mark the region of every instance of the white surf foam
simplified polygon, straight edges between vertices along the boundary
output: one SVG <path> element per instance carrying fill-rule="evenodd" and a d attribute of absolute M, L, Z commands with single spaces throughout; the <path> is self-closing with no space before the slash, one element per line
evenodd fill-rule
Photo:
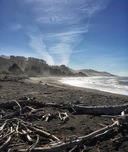
<path fill-rule="evenodd" d="M 121 85 L 119 82 L 119 77 L 69 77 L 67 78 L 63 78 L 59 81 L 62 83 L 67 84 L 73 86 L 81 87 L 85 88 L 94 89 L 107 92 L 119 94 L 126 95 L 128 95 L 128 85 Z"/>

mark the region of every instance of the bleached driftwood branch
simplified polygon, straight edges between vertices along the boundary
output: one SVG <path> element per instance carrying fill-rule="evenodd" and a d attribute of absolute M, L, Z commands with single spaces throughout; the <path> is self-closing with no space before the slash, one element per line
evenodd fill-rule
<path fill-rule="evenodd" d="M 68 148 L 74 147 L 78 145 L 80 145 L 84 142 L 95 137 L 105 134 L 112 130 L 116 127 L 117 127 L 121 126 L 119 125 L 125 122 L 126 121 L 128 121 L 127 117 L 125 117 L 121 115 L 120 118 L 120 119 L 115 120 L 114 123 L 113 123 L 110 125 L 104 127 L 89 134 L 84 136 L 78 137 L 77 138 L 72 140 L 70 139 L 69 139 L 65 141 L 61 141 L 57 142 L 54 144 L 50 143 L 48 147 L 37 147 L 33 149 L 33 152 L 57 152 L 65 150 Z M 20 149 L 17 151 L 21 152 L 25 151 L 25 149 Z"/>

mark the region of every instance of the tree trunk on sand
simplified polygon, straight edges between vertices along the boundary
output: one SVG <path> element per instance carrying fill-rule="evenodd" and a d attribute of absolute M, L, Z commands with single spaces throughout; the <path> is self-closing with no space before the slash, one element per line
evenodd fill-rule
<path fill-rule="evenodd" d="M 128 109 L 128 104 L 123 104 L 125 105 L 120 105 L 106 106 L 90 106 L 76 105 L 72 105 L 72 108 L 76 115 L 77 114 L 84 114 L 99 115 L 117 115 L 119 114 L 126 109 Z"/>

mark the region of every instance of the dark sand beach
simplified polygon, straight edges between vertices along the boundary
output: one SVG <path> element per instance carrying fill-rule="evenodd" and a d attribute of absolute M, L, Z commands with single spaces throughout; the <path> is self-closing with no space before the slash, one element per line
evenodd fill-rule
<path fill-rule="evenodd" d="M 98 105 L 117 105 L 124 104 L 128 103 L 128 96 L 114 94 L 102 92 L 94 90 L 80 88 L 68 86 L 60 83 L 58 81 L 59 78 L 54 77 L 54 78 L 50 77 L 38 78 L 32 78 L 22 79 L 17 81 L 13 80 L 4 80 L 4 82 L 2 76 L 0 82 L 0 102 L 3 103 L 13 100 L 18 100 L 25 97 L 29 97 L 33 98 L 38 101 L 44 103 L 52 103 L 52 102 L 61 104 L 62 103 L 68 104 L 69 103 L 82 103 L 88 106 Z M 66 137 L 74 135 L 77 136 L 82 136 L 101 128 L 101 124 L 107 125 L 112 124 L 112 120 L 109 118 L 105 118 L 97 116 L 87 115 L 70 115 L 69 119 L 66 123 L 62 123 L 60 120 L 56 119 L 48 122 L 42 121 L 34 121 L 34 123 L 42 125 L 47 131 L 59 137 Z M 128 151 L 128 129 L 125 134 L 125 135 L 120 132 L 117 130 L 118 131 L 114 131 L 113 135 L 108 135 L 105 137 L 99 138 L 99 140 L 88 143 L 86 149 L 87 152 L 124 152 Z M 53 112 L 56 110 L 53 108 L 47 108 L 47 111 Z M 0 107 L 1 111 L 2 107 Z"/>

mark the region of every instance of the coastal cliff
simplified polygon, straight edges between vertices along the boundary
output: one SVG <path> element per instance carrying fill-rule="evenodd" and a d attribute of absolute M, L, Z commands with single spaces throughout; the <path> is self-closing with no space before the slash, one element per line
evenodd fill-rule
<path fill-rule="evenodd" d="M 14 56 L 6 57 L 1 56 L 0 59 L 0 73 L 9 74 L 19 75 L 32 76 L 85 76 L 87 75 L 81 72 L 72 72 L 74 71 L 64 65 L 58 66 L 51 66 L 47 64 L 44 60 L 40 59 L 33 58 L 31 57 L 27 58 L 20 56 Z"/>
<path fill-rule="evenodd" d="M 19 76 L 17 75 L 24 76 L 112 76 L 112 74 L 105 72 L 100 72 L 88 69 L 80 70 L 74 70 L 64 65 L 56 66 L 52 66 L 47 64 L 44 60 L 31 57 L 27 58 L 22 56 L 10 56 L 8 57 L 4 56 L 0 56 L 0 73 L 7 74 L 13 74 Z"/>

